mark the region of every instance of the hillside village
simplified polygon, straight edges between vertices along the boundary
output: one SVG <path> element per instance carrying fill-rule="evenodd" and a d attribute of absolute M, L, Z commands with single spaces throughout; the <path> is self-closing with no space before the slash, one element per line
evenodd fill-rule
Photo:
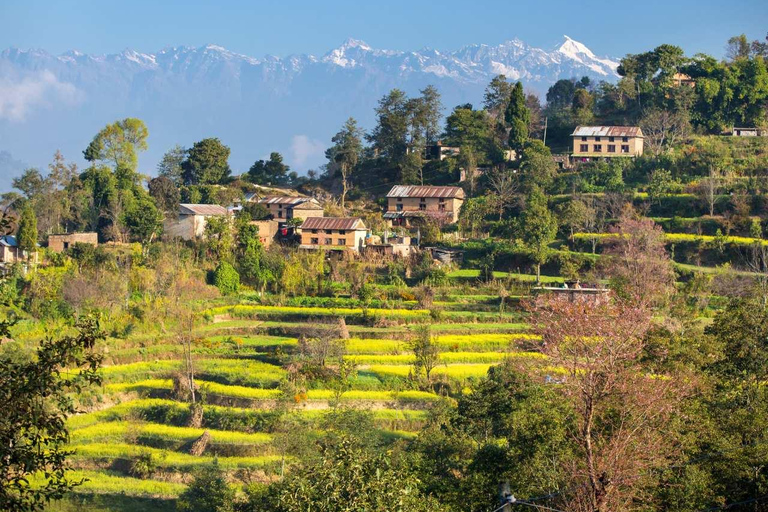
<path fill-rule="evenodd" d="M 410 97 L 396 88 L 380 99 L 375 126 L 365 130 L 351 117 L 328 143 L 326 165 L 301 176 L 275 152 L 244 170 L 230 169 L 227 142 L 214 137 L 169 149 L 152 177 L 138 171 L 151 126 L 133 117 L 109 122 L 82 151 L 89 166 L 81 170 L 57 152 L 48 170 L 28 169 L 0 199 L 0 382 L 3 486 L 0 507 L 7 510 L 190 511 L 509 511 L 530 508 L 571 512 L 765 510 L 768 493 L 768 393 L 765 386 L 768 345 L 768 43 L 739 36 L 728 41 L 728 57 L 688 56 L 671 44 L 621 59 L 618 84 L 575 77 L 558 80 L 542 99 L 500 74 L 487 85 L 482 103 L 445 108 L 435 86 Z"/>

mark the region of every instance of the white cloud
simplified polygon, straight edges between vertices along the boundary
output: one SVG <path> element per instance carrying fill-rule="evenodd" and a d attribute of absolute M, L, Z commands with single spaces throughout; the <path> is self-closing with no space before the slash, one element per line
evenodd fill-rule
<path fill-rule="evenodd" d="M 294 135 L 291 140 L 291 153 L 293 166 L 303 166 L 307 164 L 314 165 L 324 156 L 325 146 L 321 141 L 312 139 L 305 135 Z"/>
<path fill-rule="evenodd" d="M 57 104 L 74 104 L 81 100 L 82 93 L 72 84 L 59 81 L 51 71 L 44 70 L 15 81 L 7 79 L 0 80 L 0 119 L 7 119 L 13 121 L 23 121 L 32 109 L 39 106 L 48 107 Z"/>

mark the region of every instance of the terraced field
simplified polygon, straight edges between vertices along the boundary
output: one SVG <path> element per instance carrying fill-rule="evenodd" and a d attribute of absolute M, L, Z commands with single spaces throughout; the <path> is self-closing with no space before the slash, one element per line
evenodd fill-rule
<path fill-rule="evenodd" d="M 452 297 L 436 302 L 442 313 L 439 320 L 407 301 L 390 308 L 271 306 L 246 303 L 212 308 L 204 313 L 206 320 L 197 330 L 198 339 L 192 347 L 198 400 L 202 400 L 202 424 L 191 428 L 192 407 L 175 393 L 174 382 L 184 369 L 183 347 L 171 338 L 138 336 L 111 340 L 102 374 L 104 388 L 92 394 L 104 396 L 90 407 L 92 411 L 70 418 L 72 459 L 79 476 L 88 479 L 68 501 L 51 506 L 51 510 L 72 510 L 81 502 L 96 510 L 172 510 L 175 497 L 184 489 L 193 468 L 215 462 L 235 480 L 268 482 L 278 477 L 291 455 L 285 450 L 283 423 L 302 425 L 304 436 L 324 436 L 323 421 L 331 410 L 366 410 L 387 443 L 414 436 L 426 419 L 430 408 L 486 374 L 490 366 L 509 358 L 550 371 L 543 355 L 530 349 L 537 341 L 517 312 L 500 312 L 496 296 L 479 294 Z M 345 360 L 354 362 L 357 372 L 342 392 L 324 386 L 322 381 L 308 381 L 301 393 L 286 384 L 290 376 L 287 367 L 296 358 L 301 332 L 329 325 L 327 318 L 345 317 L 350 337 L 344 341 Z M 424 390 L 412 379 L 415 357 L 408 347 L 416 325 L 430 322 L 434 342 L 441 353 L 432 374 L 436 385 Z M 205 432 L 208 439 L 201 453 L 192 448 Z M 141 462 L 151 461 L 151 471 L 142 470 Z M 326 363 L 333 369 L 339 362 L 336 356 Z"/>

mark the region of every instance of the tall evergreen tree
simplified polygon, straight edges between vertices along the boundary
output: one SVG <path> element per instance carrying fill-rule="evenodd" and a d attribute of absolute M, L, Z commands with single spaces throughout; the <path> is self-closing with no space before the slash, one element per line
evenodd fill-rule
<path fill-rule="evenodd" d="M 526 100 L 521 82 L 517 82 L 513 88 L 505 114 L 505 121 L 510 130 L 508 139 L 509 147 L 519 153 L 528 138 L 528 128 L 530 121 L 530 113 L 526 105 Z"/>
<path fill-rule="evenodd" d="M 19 249 L 25 252 L 28 260 L 34 252 L 36 252 L 38 236 L 37 223 L 37 219 L 31 204 L 27 203 L 22 210 L 17 235 Z"/>

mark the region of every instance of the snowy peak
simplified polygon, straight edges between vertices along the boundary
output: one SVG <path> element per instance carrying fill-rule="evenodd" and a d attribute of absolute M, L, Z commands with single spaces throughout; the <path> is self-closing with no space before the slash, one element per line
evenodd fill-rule
<path fill-rule="evenodd" d="M 563 57 L 586 67 L 600 75 L 607 76 L 616 76 L 616 70 L 619 65 L 619 63 L 610 59 L 597 57 L 587 46 L 573 39 L 564 34 L 565 41 L 554 51 Z"/>
<path fill-rule="evenodd" d="M 329 52 L 322 58 L 322 62 L 330 63 L 343 68 L 352 68 L 360 65 L 367 56 L 368 53 L 375 53 L 373 49 L 363 41 L 351 38 L 348 38 L 341 46 Z"/>

